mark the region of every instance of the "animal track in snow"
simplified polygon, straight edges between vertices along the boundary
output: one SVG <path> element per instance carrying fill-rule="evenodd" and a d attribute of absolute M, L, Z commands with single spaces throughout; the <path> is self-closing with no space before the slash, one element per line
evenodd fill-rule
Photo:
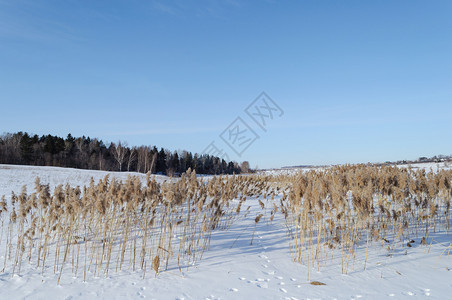
<path fill-rule="evenodd" d="M 266 283 L 260 283 L 256 285 L 260 288 L 268 289 L 266 288 L 268 288 L 268 284 Z"/>
<path fill-rule="evenodd" d="M 274 275 L 275 273 L 275 271 L 274 270 L 270 270 L 272 271 L 264 272 L 264 274 L 269 275 Z"/>

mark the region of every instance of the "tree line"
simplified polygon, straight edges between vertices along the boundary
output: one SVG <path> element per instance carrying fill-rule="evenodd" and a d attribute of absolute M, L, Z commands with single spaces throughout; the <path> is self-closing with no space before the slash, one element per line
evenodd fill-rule
<path fill-rule="evenodd" d="M 161 147 L 159 151 L 156 146 L 148 146 L 130 147 L 124 142 L 111 143 L 107 146 L 101 139 L 86 137 L 74 137 L 69 133 L 65 139 L 57 136 L 47 135 L 39 136 L 30 134 L 26 132 L 6 133 L 0 136 L 0 164 L 17 164 L 41 166 L 51 166 L 110 171 L 123 171 L 159 174 L 165 174 L 171 176 L 177 176 L 190 168 L 200 174 L 237 174 L 241 172 L 241 166 L 236 162 L 227 162 L 223 159 L 207 154 L 196 154 L 186 151 L 170 151 Z M 248 162 L 243 162 L 242 166 L 248 166 Z"/>

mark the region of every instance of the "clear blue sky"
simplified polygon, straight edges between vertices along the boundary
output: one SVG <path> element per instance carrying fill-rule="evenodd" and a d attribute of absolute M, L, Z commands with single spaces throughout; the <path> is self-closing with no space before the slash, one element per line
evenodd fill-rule
<path fill-rule="evenodd" d="M 268 167 L 305 164 L 349 163 L 406 159 L 452 153 L 452 1 L 234 1 L 72 1 L 0 0 L 0 132 L 26 131 L 31 133 L 98 137 L 106 141 L 126 140 L 130 145 L 148 144 L 173 150 L 184 149 L 200 153 L 212 140 L 236 161 L 250 160 L 251 166 Z M 238 158 L 218 136 L 239 116 L 261 137 Z M 269 122 L 265 133 L 243 111 L 263 90 L 284 110 L 284 115 Z"/>

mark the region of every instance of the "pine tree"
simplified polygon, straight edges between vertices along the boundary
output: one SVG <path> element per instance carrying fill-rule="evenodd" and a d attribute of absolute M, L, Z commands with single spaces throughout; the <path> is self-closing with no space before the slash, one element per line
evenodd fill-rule
<path fill-rule="evenodd" d="M 23 134 L 20 142 L 20 146 L 22 162 L 26 164 L 29 164 L 32 160 L 33 150 L 33 146 L 32 141 L 28 133 L 24 133 L 26 134 Z"/>

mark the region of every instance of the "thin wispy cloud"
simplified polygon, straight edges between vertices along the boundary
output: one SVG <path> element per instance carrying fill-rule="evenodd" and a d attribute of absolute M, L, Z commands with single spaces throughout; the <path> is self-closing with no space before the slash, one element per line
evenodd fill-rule
<path fill-rule="evenodd" d="M 39 6 L 35 3 L 27 1 L 19 1 L 16 3 L 5 1 L 0 3 L 0 38 L 22 40 L 35 41 L 52 42 L 66 40 L 81 40 L 80 36 L 76 34 L 74 28 L 70 26 L 63 20 L 58 19 L 58 13 L 48 14 L 51 9 L 44 6 Z M 47 11 L 45 15 L 41 14 L 43 10 Z"/>
<path fill-rule="evenodd" d="M 231 9 L 239 9 L 243 4 L 240 2 L 233 0 L 220 0 L 200 1 L 196 6 L 189 4 L 185 1 L 156 1 L 152 1 L 152 9 L 158 12 L 171 15 L 181 15 L 201 17 L 207 17 L 224 18 L 224 12 Z"/>
<path fill-rule="evenodd" d="M 174 6 L 171 6 L 166 3 L 163 3 L 159 1 L 152 1 L 152 8 L 157 11 L 164 13 L 173 15 L 176 14 L 176 11 Z"/>
<path fill-rule="evenodd" d="M 60 5 L 52 5 L 48 3 L 23 0 L 12 1 L 6 0 L 0 0 L 0 38 L 7 39 L 54 43 L 63 42 L 86 42 L 88 39 L 84 28 L 77 22 L 86 22 L 89 20 L 93 20 L 107 24 L 121 21 L 120 12 L 109 8 L 108 6 L 100 7 L 92 5 L 81 4 L 78 2 L 60 3 Z M 71 13 L 68 15 L 62 14 L 63 9 L 70 9 Z"/>

